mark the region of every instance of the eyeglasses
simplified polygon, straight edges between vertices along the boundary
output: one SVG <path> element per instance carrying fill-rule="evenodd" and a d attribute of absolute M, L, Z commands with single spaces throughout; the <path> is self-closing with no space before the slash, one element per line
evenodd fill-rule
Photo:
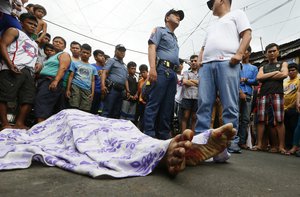
<path fill-rule="evenodd" d="M 197 62 L 197 60 L 191 60 L 191 62 Z"/>

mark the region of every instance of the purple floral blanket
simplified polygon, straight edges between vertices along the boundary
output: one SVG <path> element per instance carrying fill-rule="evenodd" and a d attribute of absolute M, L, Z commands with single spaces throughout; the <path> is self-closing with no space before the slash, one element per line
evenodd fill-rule
<path fill-rule="evenodd" d="M 168 147 L 170 140 L 165 141 L 154 139 L 145 135 L 140 131 L 129 121 L 104 118 L 77 110 L 71 109 L 62 111 L 43 122 L 36 125 L 29 130 L 6 129 L 0 132 L 0 170 L 4 170 L 28 168 L 31 164 L 33 160 L 41 162 L 48 166 L 55 166 L 69 171 L 94 177 L 98 177 L 102 175 L 108 175 L 116 178 L 135 176 L 145 176 L 149 174 L 163 157 Z"/>

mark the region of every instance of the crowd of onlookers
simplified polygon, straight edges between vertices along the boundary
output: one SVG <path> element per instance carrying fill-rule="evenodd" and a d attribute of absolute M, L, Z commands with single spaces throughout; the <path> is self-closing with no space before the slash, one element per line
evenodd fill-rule
<path fill-rule="evenodd" d="M 110 118 L 120 118 L 130 120 L 143 131 L 144 120 L 143 116 L 148 97 L 147 96 L 152 87 L 148 79 L 148 66 L 144 64 L 138 66 L 134 61 L 124 63 L 126 48 L 121 43 L 115 47 L 115 52 L 112 58 L 99 49 L 93 50 L 89 44 L 81 44 L 75 41 L 69 43 L 71 54 L 64 52 L 67 46 L 65 39 L 60 36 L 53 37 L 51 43 L 51 36 L 47 31 L 47 24 L 43 19 L 47 12 L 44 6 L 28 4 L 26 8 L 22 5 L 28 1 L 0 1 L 1 60 L 0 65 L 0 118 L 2 128 L 26 128 L 33 125 L 25 124 L 29 114 L 33 115 L 35 122 L 41 122 L 62 109 L 73 108 Z M 266 56 L 269 62 L 259 68 L 250 64 L 251 47 L 248 48 L 240 65 L 240 90 L 239 94 L 240 112 L 240 119 L 238 133 L 240 148 L 261 151 L 278 152 L 284 154 L 299 154 L 300 122 L 298 116 L 300 104 L 298 65 L 294 62 L 277 61 L 279 54 L 279 46 L 273 43 L 266 47 Z M 199 70 L 202 66 L 198 64 L 198 55 L 192 55 L 189 60 L 180 60 L 180 65 L 176 68 L 177 74 L 177 91 L 174 102 L 174 115 L 172 125 L 173 136 L 188 128 L 195 130 L 195 125 L 197 120 L 196 113 L 198 109 L 198 96 Z M 222 104 L 217 96 L 213 109 L 211 125 L 212 128 L 222 125 Z M 13 121 L 8 119 L 9 104 L 14 102 L 18 103 L 18 111 Z M 189 64 L 189 69 L 182 72 L 184 63 Z"/>

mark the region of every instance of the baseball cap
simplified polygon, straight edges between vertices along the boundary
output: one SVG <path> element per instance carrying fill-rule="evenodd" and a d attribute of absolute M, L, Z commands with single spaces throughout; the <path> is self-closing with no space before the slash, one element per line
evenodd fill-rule
<path fill-rule="evenodd" d="M 184 12 L 182 10 L 178 10 L 172 9 L 170 10 L 166 13 L 165 18 L 172 14 L 176 14 L 175 13 L 179 15 L 180 19 L 180 21 L 184 19 Z"/>
<path fill-rule="evenodd" d="M 126 51 L 126 49 L 124 45 L 120 44 L 119 44 L 117 45 L 116 45 L 115 49 L 118 50 L 123 51 L 121 50 Z"/>
<path fill-rule="evenodd" d="M 214 4 L 214 0 L 209 0 L 208 2 L 207 0 L 207 5 L 210 10 L 212 10 Z"/>

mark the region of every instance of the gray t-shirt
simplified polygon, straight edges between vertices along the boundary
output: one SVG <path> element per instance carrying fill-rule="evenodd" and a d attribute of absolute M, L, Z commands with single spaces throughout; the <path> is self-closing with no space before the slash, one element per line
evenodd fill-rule
<path fill-rule="evenodd" d="M 183 88 L 183 98 L 186 99 L 198 99 L 198 87 L 196 86 L 190 86 L 184 85 Z M 193 71 L 185 71 L 183 74 L 183 79 L 188 80 L 192 79 L 195 80 L 199 80 L 198 77 L 198 72 L 194 73 Z"/>

